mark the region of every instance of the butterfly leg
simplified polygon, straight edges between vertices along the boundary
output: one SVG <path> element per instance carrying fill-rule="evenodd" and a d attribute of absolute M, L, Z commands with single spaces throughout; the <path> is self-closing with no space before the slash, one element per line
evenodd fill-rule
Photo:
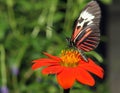
<path fill-rule="evenodd" d="M 78 49 L 78 50 L 82 57 L 87 63 L 88 61 L 87 56 L 85 55 L 83 51 Z"/>

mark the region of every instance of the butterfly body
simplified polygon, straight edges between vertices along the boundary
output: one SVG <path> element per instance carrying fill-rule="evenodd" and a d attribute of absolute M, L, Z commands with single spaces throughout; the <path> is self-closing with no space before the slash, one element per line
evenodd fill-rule
<path fill-rule="evenodd" d="M 72 34 L 71 38 L 68 39 L 70 46 L 77 48 L 83 56 L 83 58 L 86 62 L 87 60 L 88 59 L 84 56 L 83 52 L 88 52 L 93 50 L 98 46 L 100 39 L 100 33 L 99 26 L 101 15 L 100 7 L 99 6 L 97 2 L 96 1 L 93 1 L 89 2 L 85 8 L 83 10 L 80 15 L 78 19 L 75 27 Z"/>

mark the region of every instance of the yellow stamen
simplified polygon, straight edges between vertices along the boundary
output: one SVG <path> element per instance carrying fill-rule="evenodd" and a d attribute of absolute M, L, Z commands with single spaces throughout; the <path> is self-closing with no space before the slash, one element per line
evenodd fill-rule
<path fill-rule="evenodd" d="M 72 50 L 63 50 L 62 49 L 60 58 L 62 59 L 61 64 L 63 66 L 70 67 L 74 67 L 78 66 L 79 63 L 81 59 L 81 57 L 80 53 L 76 50 L 70 49 Z"/>

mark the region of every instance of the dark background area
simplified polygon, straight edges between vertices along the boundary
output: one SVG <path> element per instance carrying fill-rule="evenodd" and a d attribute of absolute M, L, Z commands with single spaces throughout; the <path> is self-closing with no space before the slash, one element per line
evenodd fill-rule
<path fill-rule="evenodd" d="M 108 15 L 108 28 L 107 26 L 108 31 L 108 33 L 107 31 L 109 37 L 108 44 L 107 54 L 108 56 L 108 63 L 107 61 L 109 73 L 108 74 L 108 85 L 111 93 L 120 93 L 120 0 L 113 0 L 113 3 L 109 6 L 108 7 L 109 12 Z"/>

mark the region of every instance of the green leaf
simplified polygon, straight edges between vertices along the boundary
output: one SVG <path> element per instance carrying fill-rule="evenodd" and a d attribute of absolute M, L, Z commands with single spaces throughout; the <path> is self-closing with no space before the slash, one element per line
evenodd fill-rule
<path fill-rule="evenodd" d="M 100 0 L 105 4 L 111 4 L 112 2 L 112 0 Z"/>
<path fill-rule="evenodd" d="M 103 57 L 102 59 L 101 55 L 94 51 L 91 51 L 85 54 L 90 55 L 91 55 L 98 60 L 98 62 L 102 63 L 103 61 Z"/>

